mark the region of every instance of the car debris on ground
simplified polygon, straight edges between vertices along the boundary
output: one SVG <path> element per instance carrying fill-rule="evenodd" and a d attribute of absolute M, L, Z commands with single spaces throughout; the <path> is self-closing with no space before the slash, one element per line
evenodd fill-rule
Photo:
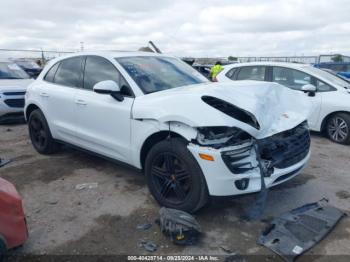
<path fill-rule="evenodd" d="M 141 240 L 139 243 L 139 247 L 143 247 L 146 251 L 150 252 L 154 252 L 158 249 L 158 245 L 153 242 L 154 241 L 146 240 Z"/>
<path fill-rule="evenodd" d="M 152 224 L 148 223 L 145 223 L 137 225 L 137 227 L 135 228 L 142 230 L 140 229 L 144 230 L 147 230 L 151 228 L 152 226 Z"/>
<path fill-rule="evenodd" d="M 180 245 L 195 245 L 198 241 L 201 234 L 201 228 L 199 224 L 193 216 L 183 211 L 169 208 L 162 207 L 159 211 L 159 223 L 161 230 L 166 236 L 170 237 L 171 241 L 175 244 Z"/>
<path fill-rule="evenodd" d="M 258 240 L 258 243 L 270 249 L 279 255 L 287 261 L 294 261 L 295 258 L 311 248 L 322 239 L 334 228 L 337 223 L 345 214 L 345 213 L 336 208 L 326 204 L 329 200 L 323 199 L 317 202 L 304 205 L 289 212 L 284 213 L 279 217 L 275 218 L 267 228 L 262 233 Z"/>
<path fill-rule="evenodd" d="M 11 162 L 11 160 L 10 159 L 6 159 L 0 158 L 0 167 L 2 167 L 7 164 Z"/>
<path fill-rule="evenodd" d="M 97 188 L 98 187 L 98 183 L 94 182 L 92 183 L 87 183 L 77 184 L 75 187 L 76 190 L 91 189 Z"/>

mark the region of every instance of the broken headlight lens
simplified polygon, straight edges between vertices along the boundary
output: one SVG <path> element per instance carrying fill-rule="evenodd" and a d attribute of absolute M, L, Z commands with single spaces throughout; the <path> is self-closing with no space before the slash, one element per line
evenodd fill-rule
<path fill-rule="evenodd" d="M 248 140 L 252 138 L 248 133 L 236 127 L 218 126 L 213 127 L 198 127 L 197 130 L 198 130 L 197 139 L 198 143 L 202 145 L 209 145 L 217 148 L 225 146 L 229 146 L 239 144 Z"/>

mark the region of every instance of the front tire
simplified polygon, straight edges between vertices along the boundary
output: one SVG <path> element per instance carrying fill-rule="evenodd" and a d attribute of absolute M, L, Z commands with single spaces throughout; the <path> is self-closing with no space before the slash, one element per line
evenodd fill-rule
<path fill-rule="evenodd" d="M 350 144 L 350 115 L 346 113 L 337 113 L 332 116 L 332 117 L 328 119 L 326 127 L 326 131 L 329 138 L 334 142 L 342 144 Z"/>
<path fill-rule="evenodd" d="M 197 162 L 187 148 L 186 141 L 180 138 L 171 138 L 160 142 L 153 146 L 146 158 L 145 167 L 145 173 L 150 192 L 161 206 L 177 209 L 192 213 L 204 206 L 208 199 L 208 192 L 205 180 L 202 172 Z"/>
<path fill-rule="evenodd" d="M 30 113 L 28 122 L 29 134 L 33 145 L 36 150 L 41 154 L 53 154 L 58 150 L 59 146 L 57 142 L 53 139 L 48 125 L 44 115 L 39 108 Z"/>

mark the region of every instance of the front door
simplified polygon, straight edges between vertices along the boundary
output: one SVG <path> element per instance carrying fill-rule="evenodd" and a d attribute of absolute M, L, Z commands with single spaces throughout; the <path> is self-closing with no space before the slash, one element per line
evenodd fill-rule
<path fill-rule="evenodd" d="M 105 156 L 125 162 L 129 162 L 130 156 L 131 111 L 134 99 L 126 82 L 114 65 L 105 58 L 97 56 L 87 56 L 85 64 L 83 89 L 78 89 L 75 98 L 75 103 L 77 119 L 77 138 L 76 142 L 82 147 Z M 125 92 L 124 101 L 118 101 L 108 94 L 98 94 L 93 91 L 93 86 L 97 83 L 105 80 L 112 80 L 118 83 L 121 88 Z"/>
<path fill-rule="evenodd" d="M 298 90 L 298 91 L 302 92 L 302 86 L 309 84 L 314 84 L 312 76 L 301 71 L 289 68 L 283 67 L 273 67 L 272 74 L 272 81 L 278 83 L 294 90 Z M 310 103 L 311 108 L 309 116 L 307 116 L 308 123 L 311 129 L 315 129 L 316 124 L 317 124 L 320 112 L 322 101 L 322 97 L 318 92 L 313 96 L 309 96 L 308 93 L 304 93 Z"/>

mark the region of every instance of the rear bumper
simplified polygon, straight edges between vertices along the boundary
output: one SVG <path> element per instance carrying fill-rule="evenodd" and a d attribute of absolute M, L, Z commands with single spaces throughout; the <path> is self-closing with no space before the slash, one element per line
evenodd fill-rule
<path fill-rule="evenodd" d="M 250 170 L 241 174 L 232 172 L 225 163 L 222 158 L 222 152 L 226 150 L 238 150 L 247 145 L 228 147 L 230 148 L 215 149 L 208 147 L 204 147 L 192 144 L 188 144 L 188 148 L 197 161 L 201 168 L 206 180 L 209 194 L 213 196 L 229 196 L 245 194 L 261 191 L 261 182 L 260 171 L 257 164 L 255 150 L 251 148 L 247 158 L 242 161 L 251 161 L 253 168 Z M 269 177 L 265 177 L 265 183 L 267 188 L 280 184 L 296 176 L 300 173 L 310 157 L 310 152 L 308 152 L 307 156 L 303 159 L 295 164 L 283 169 L 274 168 L 273 172 Z M 208 161 L 200 158 L 199 153 L 210 155 L 214 157 L 214 161 Z M 248 185 L 243 189 L 239 189 L 238 182 L 244 180 L 248 181 Z"/>

